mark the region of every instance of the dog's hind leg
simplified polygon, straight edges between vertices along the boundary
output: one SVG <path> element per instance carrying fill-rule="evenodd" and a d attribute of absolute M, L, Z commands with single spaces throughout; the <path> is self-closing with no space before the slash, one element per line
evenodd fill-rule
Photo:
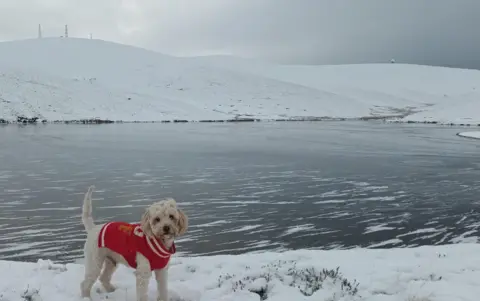
<path fill-rule="evenodd" d="M 82 298 L 90 298 L 91 290 L 94 284 L 98 278 L 101 272 L 104 258 L 101 260 L 95 260 L 88 263 L 86 261 L 85 266 L 85 275 L 84 279 L 81 284 L 81 292 Z"/>
<path fill-rule="evenodd" d="M 95 249 L 95 245 L 93 249 L 91 247 L 88 251 L 88 239 L 86 245 L 87 251 L 85 254 L 85 262 L 84 264 L 85 268 L 85 272 L 84 279 L 81 284 L 80 289 L 81 287 L 81 292 L 82 298 L 90 298 L 91 294 L 91 290 L 94 284 L 99 277 L 106 257 L 104 252 L 104 250 Z"/>
<path fill-rule="evenodd" d="M 115 286 L 111 284 L 111 278 L 117 267 L 116 263 L 111 258 L 107 256 L 105 259 L 104 263 L 104 267 L 99 278 L 100 281 L 106 291 L 110 293 L 115 291 L 116 287 Z"/>

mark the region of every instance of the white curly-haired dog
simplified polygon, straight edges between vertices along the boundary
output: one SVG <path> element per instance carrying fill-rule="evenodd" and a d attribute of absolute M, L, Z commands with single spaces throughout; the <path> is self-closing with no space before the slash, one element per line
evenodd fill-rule
<path fill-rule="evenodd" d="M 174 239 L 186 232 L 188 225 L 188 220 L 183 211 L 177 208 L 176 201 L 170 198 L 152 204 L 142 216 L 140 223 L 111 222 L 95 225 L 92 216 L 92 194 L 95 187 L 91 185 L 84 197 L 82 221 L 87 232 L 87 237 L 84 248 L 85 264 L 85 277 L 81 284 L 81 294 L 83 298 L 90 298 L 90 291 L 98 278 L 107 292 L 113 292 L 115 288 L 110 281 L 118 263 L 135 268 L 136 282 L 136 301 L 148 301 L 148 284 L 153 271 L 157 280 L 158 301 L 168 301 L 168 269 L 170 256 L 176 252 L 175 248 Z"/>

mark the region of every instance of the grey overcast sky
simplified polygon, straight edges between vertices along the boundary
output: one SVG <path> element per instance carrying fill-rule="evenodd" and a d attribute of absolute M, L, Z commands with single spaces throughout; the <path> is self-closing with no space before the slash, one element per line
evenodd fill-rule
<path fill-rule="evenodd" d="M 399 62 L 476 68 L 480 68 L 480 0 L 0 0 L 0 41 L 36 37 L 38 24 L 42 24 L 44 36 L 63 36 L 64 24 L 68 24 L 70 37 L 88 37 L 91 32 L 93 37 L 147 48 L 174 55 L 193 55 L 228 54 L 249 57 L 257 57 L 283 62 L 304 64 L 384 62 L 394 58 Z"/>

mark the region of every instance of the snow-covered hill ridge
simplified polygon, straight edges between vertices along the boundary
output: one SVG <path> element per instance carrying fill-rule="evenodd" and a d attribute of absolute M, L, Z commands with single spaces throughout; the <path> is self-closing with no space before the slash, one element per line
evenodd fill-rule
<path fill-rule="evenodd" d="M 478 99 L 480 86 L 480 71 L 395 64 L 346 65 L 334 66 L 290 66 L 269 64 L 252 60 L 222 57 L 177 58 L 138 48 L 97 40 L 66 38 L 45 38 L 0 43 L 0 119 L 16 120 L 18 116 L 35 117 L 48 120 L 75 120 L 96 118 L 127 121 L 158 121 L 178 119 L 195 121 L 204 120 L 222 120 L 238 118 L 277 119 L 322 117 L 335 118 L 357 118 L 377 116 L 401 116 L 417 112 L 403 120 L 480 123 Z"/>

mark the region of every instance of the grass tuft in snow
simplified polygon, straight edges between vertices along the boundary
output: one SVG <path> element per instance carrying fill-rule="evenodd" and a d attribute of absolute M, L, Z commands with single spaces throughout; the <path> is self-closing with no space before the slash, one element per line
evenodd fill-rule
<path fill-rule="evenodd" d="M 268 300 L 271 289 L 277 283 L 298 289 L 301 294 L 305 296 L 311 296 L 321 290 L 325 290 L 324 296 L 329 300 L 335 300 L 347 296 L 357 296 L 359 283 L 355 280 L 352 282 L 344 277 L 339 271 L 339 266 L 335 269 L 324 269 L 320 270 L 313 267 L 305 267 L 301 268 L 297 267 L 296 261 L 278 261 L 262 266 L 260 273 L 249 273 L 250 267 L 245 267 L 245 274 L 241 275 L 233 274 L 225 274 L 220 276 L 218 280 L 218 288 L 224 287 L 228 283 L 233 291 L 246 290 L 258 294 L 261 300 Z"/>
<path fill-rule="evenodd" d="M 317 291 L 323 288 L 324 284 L 330 283 L 330 285 L 339 285 L 342 293 L 353 296 L 358 293 L 358 287 L 359 283 L 354 280 L 353 283 L 344 277 L 339 271 L 339 266 L 335 270 L 331 269 L 323 269 L 319 271 L 314 268 L 307 268 L 298 270 L 294 269 L 290 269 L 288 275 L 293 276 L 294 282 L 290 285 L 294 286 L 298 283 L 298 287 L 301 293 L 306 296 L 310 296 Z"/>

